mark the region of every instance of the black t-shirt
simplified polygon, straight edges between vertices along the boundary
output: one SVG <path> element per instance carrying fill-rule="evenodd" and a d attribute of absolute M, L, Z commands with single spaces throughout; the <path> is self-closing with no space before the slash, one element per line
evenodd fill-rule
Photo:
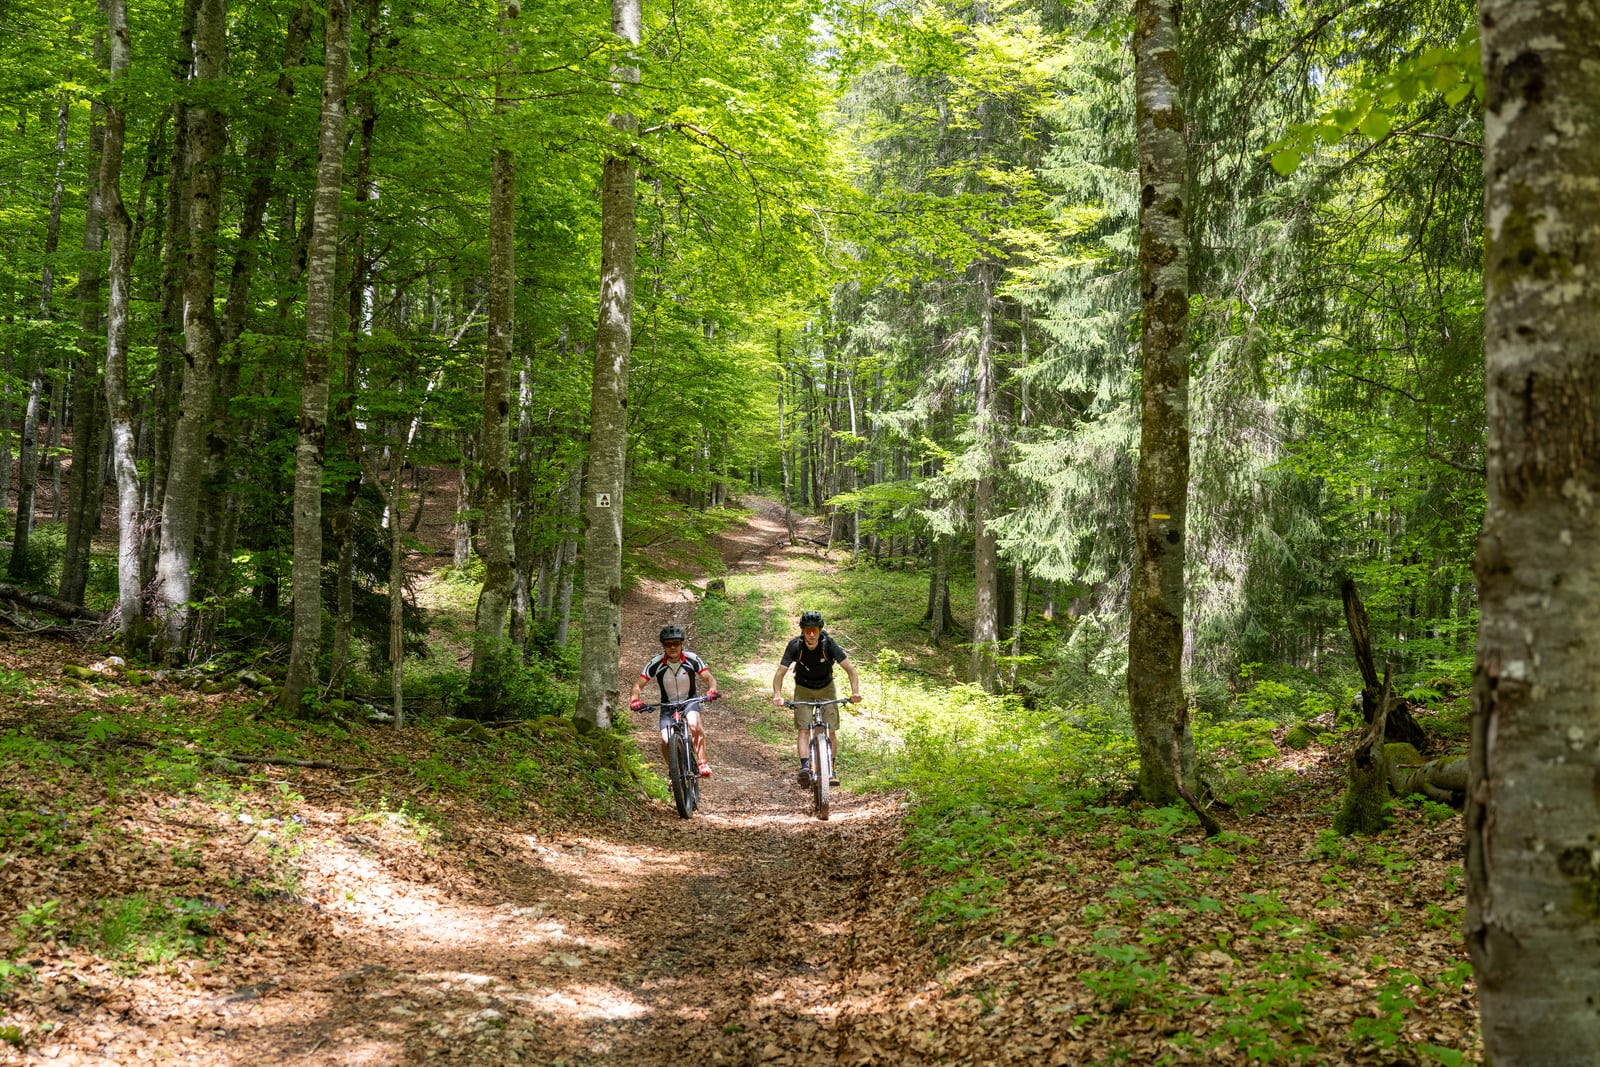
<path fill-rule="evenodd" d="M 782 667 L 794 666 L 795 683 L 809 689 L 822 689 L 833 682 L 833 661 L 845 661 L 849 655 L 824 631 L 820 634 L 816 649 L 807 648 L 803 636 L 794 637 L 786 647 L 781 662 Z"/>

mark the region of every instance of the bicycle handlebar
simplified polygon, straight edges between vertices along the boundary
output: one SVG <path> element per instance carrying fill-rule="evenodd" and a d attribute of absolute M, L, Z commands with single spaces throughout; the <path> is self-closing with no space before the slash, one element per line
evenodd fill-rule
<path fill-rule="evenodd" d="M 698 695 L 682 701 L 659 703 L 642 703 L 637 710 L 644 711 L 659 709 L 687 708 L 691 705 L 702 703 L 708 700 L 707 695 Z"/>
<path fill-rule="evenodd" d="M 818 708 L 830 706 L 836 704 L 846 704 L 851 702 L 849 698 L 834 698 L 834 699 L 823 701 L 796 701 L 792 700 L 784 702 L 786 707 L 807 707 Z"/>

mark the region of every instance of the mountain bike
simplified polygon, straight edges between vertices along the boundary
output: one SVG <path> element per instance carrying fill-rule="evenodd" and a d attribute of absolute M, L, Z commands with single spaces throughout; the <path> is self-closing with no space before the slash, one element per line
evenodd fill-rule
<path fill-rule="evenodd" d="M 833 745 L 823 711 L 828 706 L 850 703 L 849 699 L 835 699 L 824 701 L 786 701 L 788 707 L 810 707 L 812 711 L 809 745 L 814 806 L 813 813 L 818 819 L 825 820 L 829 818 L 829 790 L 834 781 Z"/>
<path fill-rule="evenodd" d="M 668 725 L 667 758 L 670 785 L 675 807 L 680 818 L 689 819 L 698 807 L 700 778 L 700 772 L 688 729 L 687 714 L 707 699 L 701 695 L 683 701 L 657 704 L 643 704 L 639 710 L 646 711 L 659 709 L 670 711 L 671 719 Z"/>

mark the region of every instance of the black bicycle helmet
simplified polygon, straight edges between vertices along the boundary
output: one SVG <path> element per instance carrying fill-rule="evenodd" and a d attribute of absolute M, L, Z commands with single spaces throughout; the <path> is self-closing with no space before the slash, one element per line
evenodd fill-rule
<path fill-rule="evenodd" d="M 659 642 L 664 643 L 672 640 L 685 641 L 685 631 L 679 626 L 675 624 L 669 624 L 661 629 L 659 633 Z"/>
<path fill-rule="evenodd" d="M 807 610 L 800 615 L 799 624 L 802 629 L 815 626 L 820 629 L 824 623 L 823 615 L 818 611 L 814 610 Z"/>

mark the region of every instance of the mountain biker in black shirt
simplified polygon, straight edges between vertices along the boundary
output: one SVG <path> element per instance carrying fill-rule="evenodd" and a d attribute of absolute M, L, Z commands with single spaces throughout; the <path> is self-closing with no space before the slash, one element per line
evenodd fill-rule
<path fill-rule="evenodd" d="M 799 617 L 801 635 L 792 639 L 787 645 L 773 679 L 773 705 L 783 707 L 782 684 L 790 666 L 795 666 L 793 701 L 823 701 L 837 699 L 832 672 L 835 661 L 844 668 L 851 685 L 850 703 L 859 703 L 861 699 L 859 675 L 844 649 L 822 629 L 824 620 L 820 612 L 808 609 Z M 797 751 L 800 761 L 798 780 L 802 787 L 811 783 L 811 772 L 808 743 L 811 718 L 811 708 L 795 707 L 794 722 L 797 729 Z M 836 761 L 838 749 L 836 734 L 839 722 L 838 704 L 823 709 Z M 836 777 L 829 784 L 838 785 Z"/>

